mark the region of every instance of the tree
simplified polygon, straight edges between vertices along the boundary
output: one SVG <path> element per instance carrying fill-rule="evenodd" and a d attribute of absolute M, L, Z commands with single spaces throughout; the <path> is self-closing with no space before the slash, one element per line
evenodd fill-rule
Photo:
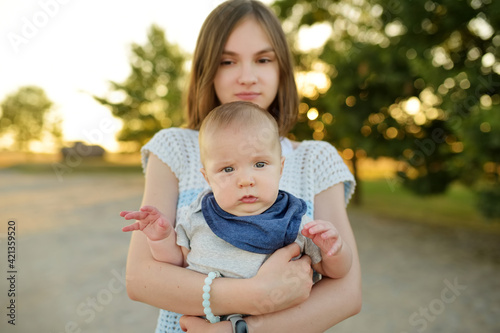
<path fill-rule="evenodd" d="M 164 31 L 154 24 L 149 30 L 147 43 L 143 46 L 132 44 L 132 54 L 130 59 L 131 73 L 123 83 L 110 82 L 110 91 L 106 97 L 93 96 L 97 101 L 111 109 L 113 115 L 123 120 L 123 126 L 118 135 L 118 141 L 131 143 L 133 146 L 132 150 L 137 150 L 143 145 L 157 132 L 161 129 L 173 126 L 179 126 L 182 122 L 182 97 L 185 74 L 183 69 L 186 57 L 176 45 L 167 42 Z"/>
<path fill-rule="evenodd" d="M 425 155 L 417 165 L 406 163 L 407 167 L 402 174 L 407 184 L 413 188 L 419 189 L 425 183 L 424 193 L 442 192 L 451 181 L 458 179 L 477 189 L 487 176 L 484 171 L 485 163 L 498 163 L 498 156 L 490 149 L 481 150 L 479 141 L 473 139 L 487 127 L 491 125 L 488 119 L 495 121 L 494 112 L 487 111 L 500 103 L 497 97 L 500 92 L 500 69 L 498 60 L 500 41 L 500 21 L 495 14 L 500 8 L 499 2 L 484 1 L 455 1 L 447 0 L 438 2 L 422 2 L 415 4 L 403 2 L 396 8 L 384 8 L 383 22 L 385 26 L 392 25 L 401 26 L 401 32 L 394 42 L 396 50 L 406 54 L 411 70 L 419 76 L 417 84 L 420 88 L 418 97 L 419 109 L 413 120 L 417 125 L 422 122 L 420 138 L 415 137 L 414 143 L 410 148 L 413 154 Z M 475 122 L 478 116 L 483 119 L 484 124 Z M 472 164 L 475 171 L 471 172 Z"/>
<path fill-rule="evenodd" d="M 59 140 L 62 135 L 60 120 L 51 111 L 54 103 L 48 98 L 43 89 L 35 86 L 25 86 L 20 88 L 15 92 L 7 96 L 1 105 L 0 130 L 0 134 L 5 135 L 11 135 L 14 139 L 14 148 L 20 151 L 26 152 L 30 150 L 30 145 L 33 141 L 45 139 L 45 135 L 49 135 Z"/>
<path fill-rule="evenodd" d="M 324 44 L 306 52 L 296 49 L 298 69 L 303 72 L 314 71 L 326 74 L 329 83 L 328 88 L 305 96 L 301 120 L 294 133 L 301 138 L 312 137 L 331 141 L 339 150 L 349 152 L 349 157 L 364 156 L 390 156 L 400 161 L 398 171 L 404 184 L 420 194 L 441 193 L 456 178 L 475 186 L 488 178 L 489 186 L 498 185 L 498 156 L 495 140 L 485 142 L 486 136 L 479 136 L 490 149 L 478 150 L 478 131 L 490 136 L 497 121 L 493 113 L 500 103 L 499 55 L 500 39 L 500 20 L 496 14 L 500 9 L 500 3 L 488 0 L 461 1 L 453 0 L 432 1 L 328 0 L 281 0 L 274 3 L 275 10 L 282 18 L 294 45 L 300 32 L 309 27 L 321 25 L 329 27 L 330 35 Z M 484 174 L 485 167 L 496 170 L 496 178 Z M 475 171 L 471 173 L 466 166 L 473 166 Z"/>

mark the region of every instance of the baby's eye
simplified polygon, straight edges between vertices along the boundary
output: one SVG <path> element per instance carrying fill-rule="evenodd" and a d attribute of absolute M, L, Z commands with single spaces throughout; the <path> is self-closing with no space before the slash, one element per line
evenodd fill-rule
<path fill-rule="evenodd" d="M 266 163 L 264 162 L 257 162 L 255 165 L 256 168 L 261 168 L 265 167 Z"/>
<path fill-rule="evenodd" d="M 226 173 L 230 173 L 230 172 L 234 171 L 234 168 L 232 167 L 226 167 L 221 170 Z"/>

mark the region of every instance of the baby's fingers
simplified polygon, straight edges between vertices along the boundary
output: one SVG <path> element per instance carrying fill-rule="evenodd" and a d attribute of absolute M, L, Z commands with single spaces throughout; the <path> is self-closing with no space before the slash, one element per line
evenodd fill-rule
<path fill-rule="evenodd" d="M 119 215 L 122 217 L 124 217 L 128 214 L 134 211 L 121 211 Z"/>
<path fill-rule="evenodd" d="M 132 224 L 124 227 L 122 229 L 123 232 L 128 232 L 138 230 L 140 230 L 140 223 L 138 222 L 136 222 Z"/>
<path fill-rule="evenodd" d="M 325 232 L 326 230 L 330 230 L 333 228 L 325 223 L 323 223 L 319 221 L 312 221 L 308 223 L 303 227 L 308 231 L 309 234 L 314 235 L 316 234 Z"/>
<path fill-rule="evenodd" d="M 338 254 L 341 250 L 343 246 L 343 243 L 341 239 L 337 239 L 339 240 L 335 241 L 331 248 L 327 253 L 328 256 L 333 256 Z"/>
<path fill-rule="evenodd" d="M 160 214 L 160 211 L 156 208 L 152 206 L 144 206 L 139 209 L 141 210 L 139 211 L 144 212 L 149 214 L 152 215 Z"/>
<path fill-rule="evenodd" d="M 141 220 L 145 219 L 148 215 L 148 213 L 147 212 L 135 211 L 124 211 L 120 213 L 120 216 L 124 217 L 127 220 L 133 220 L 131 219 Z"/>
<path fill-rule="evenodd" d="M 321 238 L 325 240 L 328 239 L 334 239 L 339 237 L 339 236 L 338 232 L 334 229 L 328 229 L 328 228 L 320 232 L 321 234 Z"/>

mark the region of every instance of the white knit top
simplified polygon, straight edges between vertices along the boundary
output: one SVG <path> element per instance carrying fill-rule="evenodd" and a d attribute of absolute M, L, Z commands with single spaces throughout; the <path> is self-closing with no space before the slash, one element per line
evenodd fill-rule
<path fill-rule="evenodd" d="M 354 192 L 355 184 L 354 178 L 335 148 L 330 143 L 319 141 L 303 141 L 296 149 L 292 148 L 291 142 L 287 139 L 282 139 L 282 151 L 285 158 L 285 164 L 280 184 L 281 189 L 305 200 L 307 207 L 307 215 L 313 219 L 314 213 L 314 196 L 324 190 L 340 182 L 344 183 L 345 200 L 346 206 Z M 167 164 L 176 176 L 179 182 L 179 194 L 176 219 L 182 219 L 187 213 L 189 205 L 195 200 L 201 191 L 209 188 L 200 171 L 202 167 L 199 156 L 198 131 L 188 129 L 170 128 L 159 131 L 141 150 L 143 166 L 145 171 L 150 152 Z M 161 309 L 156 332 L 182 332 L 178 323 L 179 315 Z"/>

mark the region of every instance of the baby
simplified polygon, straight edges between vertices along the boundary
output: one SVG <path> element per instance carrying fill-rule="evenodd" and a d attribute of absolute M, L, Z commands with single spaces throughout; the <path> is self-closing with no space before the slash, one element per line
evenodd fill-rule
<path fill-rule="evenodd" d="M 174 221 L 169 221 L 153 206 L 144 206 L 138 211 L 124 211 L 119 214 L 127 220 L 136 219 L 135 223 L 125 227 L 123 231 L 141 230 L 147 237 L 153 255 L 156 260 L 186 267 L 206 274 L 216 271 L 227 277 L 246 278 L 254 276 L 264 261 L 276 250 L 294 242 L 298 243 L 302 251 L 311 257 L 313 267 L 318 273 L 333 278 L 343 277 L 351 267 L 351 251 L 347 244 L 343 242 L 337 230 L 332 223 L 320 220 L 313 220 L 305 214 L 307 209 L 305 201 L 278 189 L 285 161 L 281 154 L 281 147 L 277 123 L 267 111 L 250 102 L 233 102 L 216 107 L 203 121 L 199 133 L 200 158 L 202 163 L 201 171 L 211 190 L 202 192 L 190 207 L 190 212 L 174 226 Z"/>

